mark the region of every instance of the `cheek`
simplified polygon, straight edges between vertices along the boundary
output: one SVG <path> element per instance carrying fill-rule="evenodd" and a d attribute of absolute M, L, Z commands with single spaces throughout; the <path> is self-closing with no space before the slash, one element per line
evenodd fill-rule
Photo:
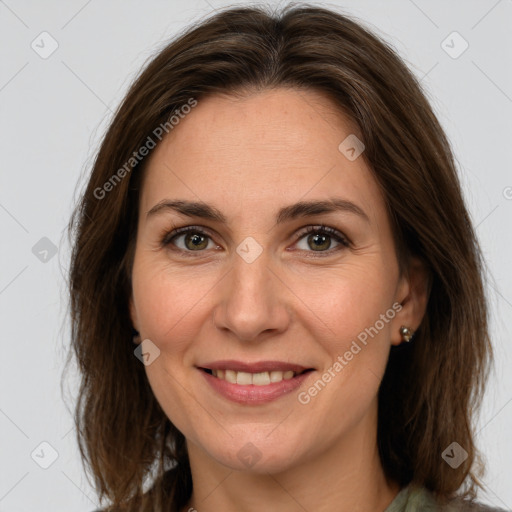
<path fill-rule="evenodd" d="M 363 264 L 348 264 L 340 271 L 330 273 L 326 286 L 319 286 L 320 281 L 311 279 L 311 283 L 316 281 L 315 293 L 310 293 L 307 303 L 319 321 L 310 323 L 310 327 L 318 344 L 322 345 L 326 356 L 319 377 L 326 384 L 318 383 L 303 391 L 307 394 L 302 396 L 303 403 L 310 399 L 309 405 L 315 410 L 319 424 L 326 423 L 336 432 L 342 427 L 347 428 L 361 419 L 376 396 L 388 359 L 391 320 L 396 316 L 392 305 L 396 283 L 393 269 L 388 268 L 376 257 L 371 264 L 369 259 Z"/>
<path fill-rule="evenodd" d="M 393 270 L 387 268 L 377 257 L 374 262 L 368 257 L 365 262 L 348 263 L 341 268 L 320 271 L 303 276 L 296 281 L 294 289 L 305 305 L 303 318 L 310 318 L 310 329 L 316 333 L 315 337 L 326 349 L 332 357 L 349 349 L 351 342 L 363 333 L 360 338 L 364 339 L 364 333 L 378 322 L 379 338 L 386 338 L 389 332 L 389 323 L 379 320 L 391 308 L 396 284 Z"/>
<path fill-rule="evenodd" d="M 147 258 L 147 261 L 135 261 L 132 275 L 133 295 L 141 334 L 144 339 L 149 338 L 160 350 L 159 356 L 145 368 L 148 381 L 155 397 L 167 416 L 179 430 L 187 432 L 194 437 L 192 424 L 201 424 L 201 414 L 197 407 L 190 403 L 190 395 L 187 389 L 190 370 L 184 362 L 195 338 L 200 324 L 197 316 L 201 311 L 198 293 L 201 288 L 192 276 L 185 276 L 172 271 L 167 264 Z"/>
<path fill-rule="evenodd" d="M 175 426 L 189 438 L 198 442 L 201 437 L 200 433 L 205 422 L 204 413 L 204 408 L 198 405 L 201 401 L 193 397 L 187 385 L 187 374 L 183 372 L 180 365 L 172 364 L 169 353 L 163 352 L 161 356 L 150 365 L 146 367 L 146 374 L 154 396 L 167 417 Z"/>
<path fill-rule="evenodd" d="M 209 279 L 201 279 L 191 271 L 178 273 L 164 263 L 157 261 L 135 263 L 132 276 L 134 301 L 141 334 L 158 344 L 160 348 L 170 352 L 181 351 L 194 334 L 199 325 L 197 318 L 201 313 L 202 305 L 207 298 L 207 294 L 214 282 L 213 276 Z"/>

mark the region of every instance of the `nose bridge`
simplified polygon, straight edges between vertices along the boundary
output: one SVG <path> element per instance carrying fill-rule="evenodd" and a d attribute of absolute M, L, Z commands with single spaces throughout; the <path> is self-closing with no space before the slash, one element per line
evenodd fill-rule
<path fill-rule="evenodd" d="M 288 319 L 280 282 L 274 274 L 276 270 L 272 269 L 272 259 L 269 252 L 253 239 L 249 237 L 240 243 L 233 254 L 231 270 L 226 277 L 222 299 L 215 316 L 217 327 L 231 330 L 237 338 L 251 340 L 255 338 L 263 331 L 275 330 L 280 331 L 286 327 Z"/>
<path fill-rule="evenodd" d="M 250 301 L 256 298 L 267 299 L 260 302 L 267 304 L 269 288 L 272 288 L 271 277 L 272 274 L 269 267 L 270 263 L 270 259 L 268 251 L 264 251 L 263 248 L 259 251 L 249 243 L 244 241 L 238 246 L 236 256 L 233 254 L 232 271 L 232 293 L 239 295 L 238 299 L 239 303 L 245 296 Z"/>

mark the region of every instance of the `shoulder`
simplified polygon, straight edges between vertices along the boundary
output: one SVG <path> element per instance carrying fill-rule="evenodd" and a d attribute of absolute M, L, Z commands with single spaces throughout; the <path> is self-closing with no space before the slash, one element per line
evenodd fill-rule
<path fill-rule="evenodd" d="M 443 506 L 436 501 L 434 494 L 425 488 L 409 486 L 401 490 L 400 492 L 385 512 L 481 512 L 512 512 L 512 511 L 493 507 L 480 503 L 476 501 L 472 501 L 458 497 Z"/>
<path fill-rule="evenodd" d="M 470 501 L 465 499 L 458 498 L 453 500 L 446 509 L 447 512 L 511 512 L 501 508 L 497 508 L 474 501 Z"/>

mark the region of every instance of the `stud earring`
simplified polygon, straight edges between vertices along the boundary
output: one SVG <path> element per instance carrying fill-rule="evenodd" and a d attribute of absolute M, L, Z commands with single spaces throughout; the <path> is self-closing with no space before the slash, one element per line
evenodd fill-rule
<path fill-rule="evenodd" d="M 406 342 L 410 342 L 412 338 L 414 335 L 414 331 L 411 329 L 405 326 L 401 326 L 399 330 L 403 340 Z"/>

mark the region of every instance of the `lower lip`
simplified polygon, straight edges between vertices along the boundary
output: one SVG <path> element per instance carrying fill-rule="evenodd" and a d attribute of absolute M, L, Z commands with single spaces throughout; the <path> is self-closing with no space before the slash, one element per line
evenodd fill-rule
<path fill-rule="evenodd" d="M 200 372 L 212 388 L 224 397 L 232 401 L 249 405 L 256 405 L 270 402 L 290 393 L 299 387 L 309 375 L 314 372 L 311 371 L 301 374 L 290 379 L 262 386 L 252 385 L 242 385 L 231 383 L 223 379 L 220 379 L 204 371 L 199 369 Z"/>

